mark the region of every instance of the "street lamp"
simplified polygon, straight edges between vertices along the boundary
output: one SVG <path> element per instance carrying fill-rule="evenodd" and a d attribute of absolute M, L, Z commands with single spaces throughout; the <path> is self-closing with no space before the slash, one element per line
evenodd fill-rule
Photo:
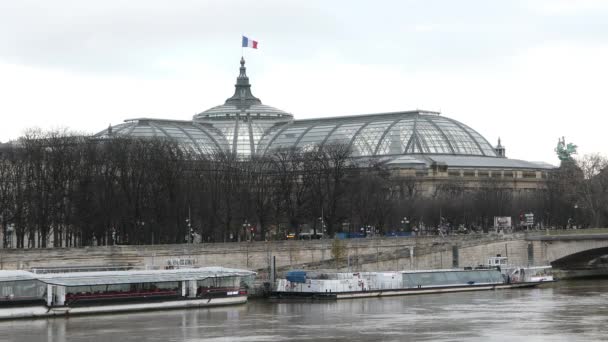
<path fill-rule="evenodd" d="M 577 216 L 578 208 L 579 208 L 578 204 L 574 204 L 573 209 L 574 207 L 574 211 L 573 218 L 574 224 L 573 228 L 576 229 L 578 225 Z"/>
<path fill-rule="evenodd" d="M 322 216 L 317 219 L 320 221 L 321 225 L 321 232 L 325 237 L 326 230 L 326 226 L 324 222 L 324 217 Z M 312 236 L 311 239 L 316 238 L 314 239 L 318 238 L 316 236 Z M 315 234 L 319 234 L 318 233 L 315 228 Z"/>
<path fill-rule="evenodd" d="M 112 244 L 115 245 L 116 245 L 116 230 L 114 226 L 111 230 Z"/>
<path fill-rule="evenodd" d="M 194 230 L 192 226 L 191 213 L 191 207 L 189 204 L 188 209 L 188 217 L 185 221 L 187 225 L 187 230 L 189 235 L 190 243 L 194 243 Z M 188 237 L 185 238 L 188 239 Z"/>
<path fill-rule="evenodd" d="M 138 221 L 140 220 L 136 221 L 136 227 L 137 229 L 136 234 L 139 234 L 140 236 L 141 242 L 145 243 L 145 234 L 144 230 L 145 222 L 143 221 Z"/>
<path fill-rule="evenodd" d="M 406 231 L 408 230 L 408 226 L 410 222 L 409 221 L 407 217 L 403 217 L 403 219 L 401 221 L 402 225 L 403 223 L 403 227 L 402 231 Z"/>
<path fill-rule="evenodd" d="M 7 231 L 7 237 L 5 237 L 7 246 L 4 247 L 12 248 L 12 244 L 13 238 L 12 240 L 14 229 L 14 224 L 10 223 L 7 226 L 6 233 Z"/>
<path fill-rule="evenodd" d="M 244 234 L 246 238 L 247 232 L 247 231 L 251 230 L 251 238 L 252 242 L 254 238 L 254 233 L 252 227 L 251 229 L 251 225 L 246 219 L 245 221 L 242 226 L 243 226 Z"/>
<path fill-rule="evenodd" d="M 192 228 L 192 224 L 190 218 L 186 218 L 185 221 L 187 226 L 188 236 L 186 238 L 188 241 L 188 237 L 189 235 L 189 242 L 192 243 L 194 242 L 194 229 Z"/>

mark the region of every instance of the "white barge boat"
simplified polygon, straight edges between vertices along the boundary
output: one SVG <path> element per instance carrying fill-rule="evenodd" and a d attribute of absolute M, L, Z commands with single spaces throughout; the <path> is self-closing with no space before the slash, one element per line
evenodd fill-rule
<path fill-rule="evenodd" d="M 218 267 L 200 268 L 163 270 L 142 270 L 56 273 L 38 274 L 26 271 L 0 271 L 0 319 L 59 316 L 85 314 L 184 308 L 193 308 L 247 303 L 247 283 L 253 279 L 255 273 L 251 271 Z"/>
<path fill-rule="evenodd" d="M 490 269 L 494 268 L 500 270 L 504 275 L 508 281 L 516 283 L 521 281 L 534 282 L 553 282 L 554 278 L 551 271 L 553 267 L 549 266 L 533 266 L 521 267 L 508 264 L 508 258 L 498 254 L 497 256 L 488 258 L 486 265 L 480 265 L 479 268 L 486 268 Z"/>
<path fill-rule="evenodd" d="M 286 278 L 277 280 L 270 298 L 277 299 L 338 299 L 391 296 L 454 292 L 491 290 L 534 287 L 554 280 L 547 276 L 540 278 L 531 270 L 535 268 L 521 268 L 512 272 L 517 272 L 517 277 L 503 273 L 498 269 L 467 269 L 426 270 L 389 272 L 324 273 L 310 273 L 303 271 L 294 271 L 288 272 Z M 546 272 L 546 267 L 541 269 Z"/>

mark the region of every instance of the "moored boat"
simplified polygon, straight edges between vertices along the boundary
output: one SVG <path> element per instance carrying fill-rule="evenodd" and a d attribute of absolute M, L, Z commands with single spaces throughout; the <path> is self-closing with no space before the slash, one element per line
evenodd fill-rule
<path fill-rule="evenodd" d="M 218 267 L 163 270 L 141 270 L 56 273 L 38 274 L 26 271 L 0 271 L 0 319 L 100 313 L 213 306 L 245 303 L 247 299 L 247 288 L 255 273 L 251 271 Z"/>
<path fill-rule="evenodd" d="M 281 299 L 307 298 L 318 299 L 338 299 L 406 295 L 468 291 L 492 290 L 529 287 L 534 287 L 551 280 L 534 279 L 529 277 L 513 278 L 503 274 L 499 269 L 491 268 L 477 269 L 468 268 L 462 269 L 427 270 L 390 272 L 322 273 L 314 273 L 302 271 L 296 271 L 288 272 L 286 278 L 277 280 L 270 298 Z"/>
<path fill-rule="evenodd" d="M 552 272 L 552 266 L 522 266 L 510 265 L 507 257 L 503 257 L 499 254 L 494 257 L 488 258 L 486 265 L 481 265 L 477 268 L 497 269 L 505 276 L 508 282 L 551 282 L 555 281 Z"/>

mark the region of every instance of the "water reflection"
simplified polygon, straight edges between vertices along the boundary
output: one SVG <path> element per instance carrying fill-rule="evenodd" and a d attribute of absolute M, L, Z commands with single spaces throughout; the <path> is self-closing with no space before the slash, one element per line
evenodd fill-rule
<path fill-rule="evenodd" d="M 608 280 L 587 280 L 572 282 L 564 282 L 538 289 L 476 292 L 387 298 L 375 298 L 322 302 L 272 303 L 253 301 L 246 305 L 205 309 L 74 317 L 43 320 L 0 321 L 0 341 L 157 341 L 318 341 L 323 340 L 362 341 L 514 341 L 599 341 L 604 339 L 608 330 Z"/>

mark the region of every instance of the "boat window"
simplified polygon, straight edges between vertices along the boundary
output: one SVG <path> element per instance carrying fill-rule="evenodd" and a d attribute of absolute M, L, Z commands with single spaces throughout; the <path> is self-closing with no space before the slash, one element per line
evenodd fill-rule
<path fill-rule="evenodd" d="M 197 281 L 197 286 L 205 288 L 237 288 L 241 286 L 241 277 L 237 276 L 229 276 L 227 277 L 212 277 Z"/>
<path fill-rule="evenodd" d="M 458 273 L 460 272 L 447 272 L 446 274 L 446 278 L 447 278 L 450 284 L 456 284 L 460 283 L 460 278 L 458 277 Z"/>
<path fill-rule="evenodd" d="M 46 285 L 37 280 L 22 280 L 16 281 L 0 282 L 0 302 L 18 300 L 22 300 L 41 299 L 45 297 L 46 293 Z"/>
<path fill-rule="evenodd" d="M 135 293 L 144 293 L 151 292 L 149 293 L 162 292 L 175 292 L 179 290 L 180 286 L 180 282 L 173 282 L 138 283 L 122 284 L 109 284 L 99 285 L 77 286 L 71 286 L 66 288 L 66 294 L 75 295 L 99 295 L 114 294 L 112 295 Z"/>
<path fill-rule="evenodd" d="M 479 283 L 500 283 L 503 281 L 501 273 L 496 270 L 469 270 L 465 271 L 454 271 L 440 272 L 418 273 L 403 273 L 403 288 L 409 288 L 421 286 L 437 286 L 460 285 L 465 285 Z"/>

